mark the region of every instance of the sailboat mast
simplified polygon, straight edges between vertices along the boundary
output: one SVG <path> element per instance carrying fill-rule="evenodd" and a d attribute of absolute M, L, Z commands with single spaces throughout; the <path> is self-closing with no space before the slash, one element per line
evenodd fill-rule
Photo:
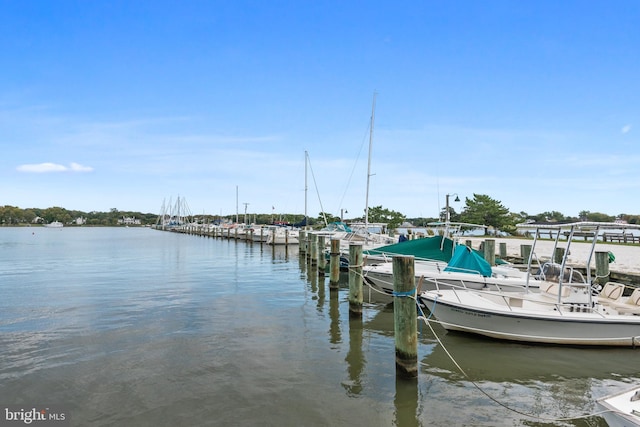
<path fill-rule="evenodd" d="M 236 209 L 235 222 L 237 225 L 239 218 L 238 201 L 238 186 L 236 186 Z"/>
<path fill-rule="evenodd" d="M 371 117 L 370 130 L 369 146 L 368 159 L 367 182 L 366 190 L 365 211 L 365 230 L 368 230 L 369 202 L 369 189 L 371 173 L 371 157 L 373 137 L 374 126 L 375 114 L 375 109 L 377 92 L 374 92 Z"/>
<path fill-rule="evenodd" d="M 305 185 L 304 189 L 305 193 L 304 216 L 305 221 L 304 219 L 305 228 L 306 230 L 307 222 L 307 193 L 308 189 L 307 180 L 307 169 L 308 157 L 308 153 L 305 149 Z"/>

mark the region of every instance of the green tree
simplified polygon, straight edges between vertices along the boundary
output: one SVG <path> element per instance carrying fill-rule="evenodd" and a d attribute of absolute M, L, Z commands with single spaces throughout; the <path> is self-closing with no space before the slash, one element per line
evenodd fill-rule
<path fill-rule="evenodd" d="M 322 227 L 323 227 L 327 224 L 334 222 L 340 221 L 340 217 L 339 217 L 327 212 L 320 212 L 318 215 L 317 219 L 317 223 L 322 225 Z M 326 219 L 326 224 L 325 223 L 325 217 Z"/>
<path fill-rule="evenodd" d="M 382 206 L 377 206 L 375 207 L 370 207 L 368 214 L 368 219 L 370 223 L 386 223 L 389 230 L 397 229 L 402 223 L 406 217 L 399 212 L 383 208 Z"/>
<path fill-rule="evenodd" d="M 514 225 L 513 218 L 507 208 L 502 205 L 500 201 L 493 199 L 487 195 L 474 194 L 473 199 L 465 198 L 465 208 L 460 216 L 462 222 L 474 223 L 484 225 L 486 235 L 488 227 L 491 226 L 497 229 L 505 230 L 506 228 L 511 229 Z"/>

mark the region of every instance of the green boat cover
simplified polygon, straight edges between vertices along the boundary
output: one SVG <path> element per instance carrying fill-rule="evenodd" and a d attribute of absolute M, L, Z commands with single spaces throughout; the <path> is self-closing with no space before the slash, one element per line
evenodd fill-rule
<path fill-rule="evenodd" d="M 480 255 L 465 245 L 458 244 L 455 249 L 454 254 L 444 271 L 470 273 L 479 273 L 485 277 L 491 277 L 492 273 L 491 265 Z"/>
<path fill-rule="evenodd" d="M 451 239 L 441 236 L 434 236 L 432 237 L 409 240 L 390 245 L 363 251 L 363 255 L 385 255 L 389 256 L 398 255 L 411 255 L 420 259 L 425 259 L 445 262 L 449 263 L 454 255 L 454 243 Z M 472 252 L 483 258 L 483 254 L 471 248 Z M 503 260 L 496 258 L 496 264 L 506 264 Z"/>
<path fill-rule="evenodd" d="M 453 255 L 453 240 L 440 236 L 433 236 L 433 237 L 411 240 L 407 240 L 399 243 L 363 251 L 363 255 L 411 255 L 419 258 L 446 262 L 450 261 Z"/>

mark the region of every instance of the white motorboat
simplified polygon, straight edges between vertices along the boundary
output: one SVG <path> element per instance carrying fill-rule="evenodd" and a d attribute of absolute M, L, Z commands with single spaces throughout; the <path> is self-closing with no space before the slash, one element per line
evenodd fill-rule
<path fill-rule="evenodd" d="M 294 228 L 282 227 L 275 227 L 269 231 L 266 243 L 270 245 L 299 245 L 299 240 L 298 238 L 299 234 L 299 230 Z"/>
<path fill-rule="evenodd" d="M 392 246 L 397 250 L 403 250 L 404 255 L 415 253 L 429 258 L 416 258 L 414 265 L 415 282 L 422 290 L 451 288 L 472 289 L 484 289 L 501 290 L 507 292 L 523 292 L 527 289 L 538 289 L 538 276 L 532 276 L 531 280 L 527 281 L 527 272 L 518 269 L 508 264 L 492 266 L 477 252 L 464 245 L 457 245 L 450 239 L 436 236 L 430 238 L 401 243 Z M 391 262 L 380 262 L 363 266 L 364 282 L 379 293 L 393 297 L 393 266 Z M 391 253 L 384 253 L 387 258 L 391 261 Z M 374 254 L 383 251 L 369 251 Z"/>
<path fill-rule="evenodd" d="M 610 427 L 621 427 L 640 426 L 640 387 L 635 387 L 624 391 L 608 395 L 602 398 L 597 400 L 597 404 L 604 410 L 600 414 L 606 421 Z"/>
<path fill-rule="evenodd" d="M 44 227 L 51 228 L 62 228 L 64 224 L 58 221 L 54 221 L 48 224 L 44 224 Z"/>
<path fill-rule="evenodd" d="M 528 289 L 522 292 L 505 292 L 501 290 L 481 290 L 465 288 L 445 288 L 438 287 L 421 292 L 418 296 L 419 304 L 427 309 L 445 329 L 462 331 L 499 339 L 540 343 L 579 345 L 623 346 L 634 347 L 640 345 L 640 288 L 626 289 L 623 284 L 607 283 L 598 295 L 594 296 L 590 278 L 590 268 L 586 268 L 587 280 L 583 283 L 564 281 L 565 256 L 557 277 L 548 276 L 538 281 L 539 293 Z M 595 236 L 587 263 L 588 267 L 601 229 L 612 225 L 600 223 L 575 223 L 556 227 L 569 227 L 568 247 L 575 230 L 591 230 Z"/>

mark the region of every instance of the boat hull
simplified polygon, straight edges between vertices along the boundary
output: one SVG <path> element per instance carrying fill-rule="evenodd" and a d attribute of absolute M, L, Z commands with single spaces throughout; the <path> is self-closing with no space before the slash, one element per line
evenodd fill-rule
<path fill-rule="evenodd" d="M 488 308 L 480 308 L 479 304 L 474 304 L 454 301 L 450 298 L 445 299 L 439 298 L 439 292 L 425 292 L 419 296 L 420 305 L 427 308 L 445 329 L 465 332 L 504 340 L 567 345 L 623 346 L 628 347 L 640 346 L 640 316 L 611 316 L 607 317 L 591 312 L 568 312 L 557 310 L 542 314 L 512 308 L 508 310 L 496 310 Z"/>
<path fill-rule="evenodd" d="M 603 397 L 597 401 L 598 405 L 605 411 L 601 415 L 606 421 L 610 427 L 617 427 L 640 426 L 640 400 L 636 396 L 640 392 L 640 388 L 637 387 L 623 392 Z"/>

